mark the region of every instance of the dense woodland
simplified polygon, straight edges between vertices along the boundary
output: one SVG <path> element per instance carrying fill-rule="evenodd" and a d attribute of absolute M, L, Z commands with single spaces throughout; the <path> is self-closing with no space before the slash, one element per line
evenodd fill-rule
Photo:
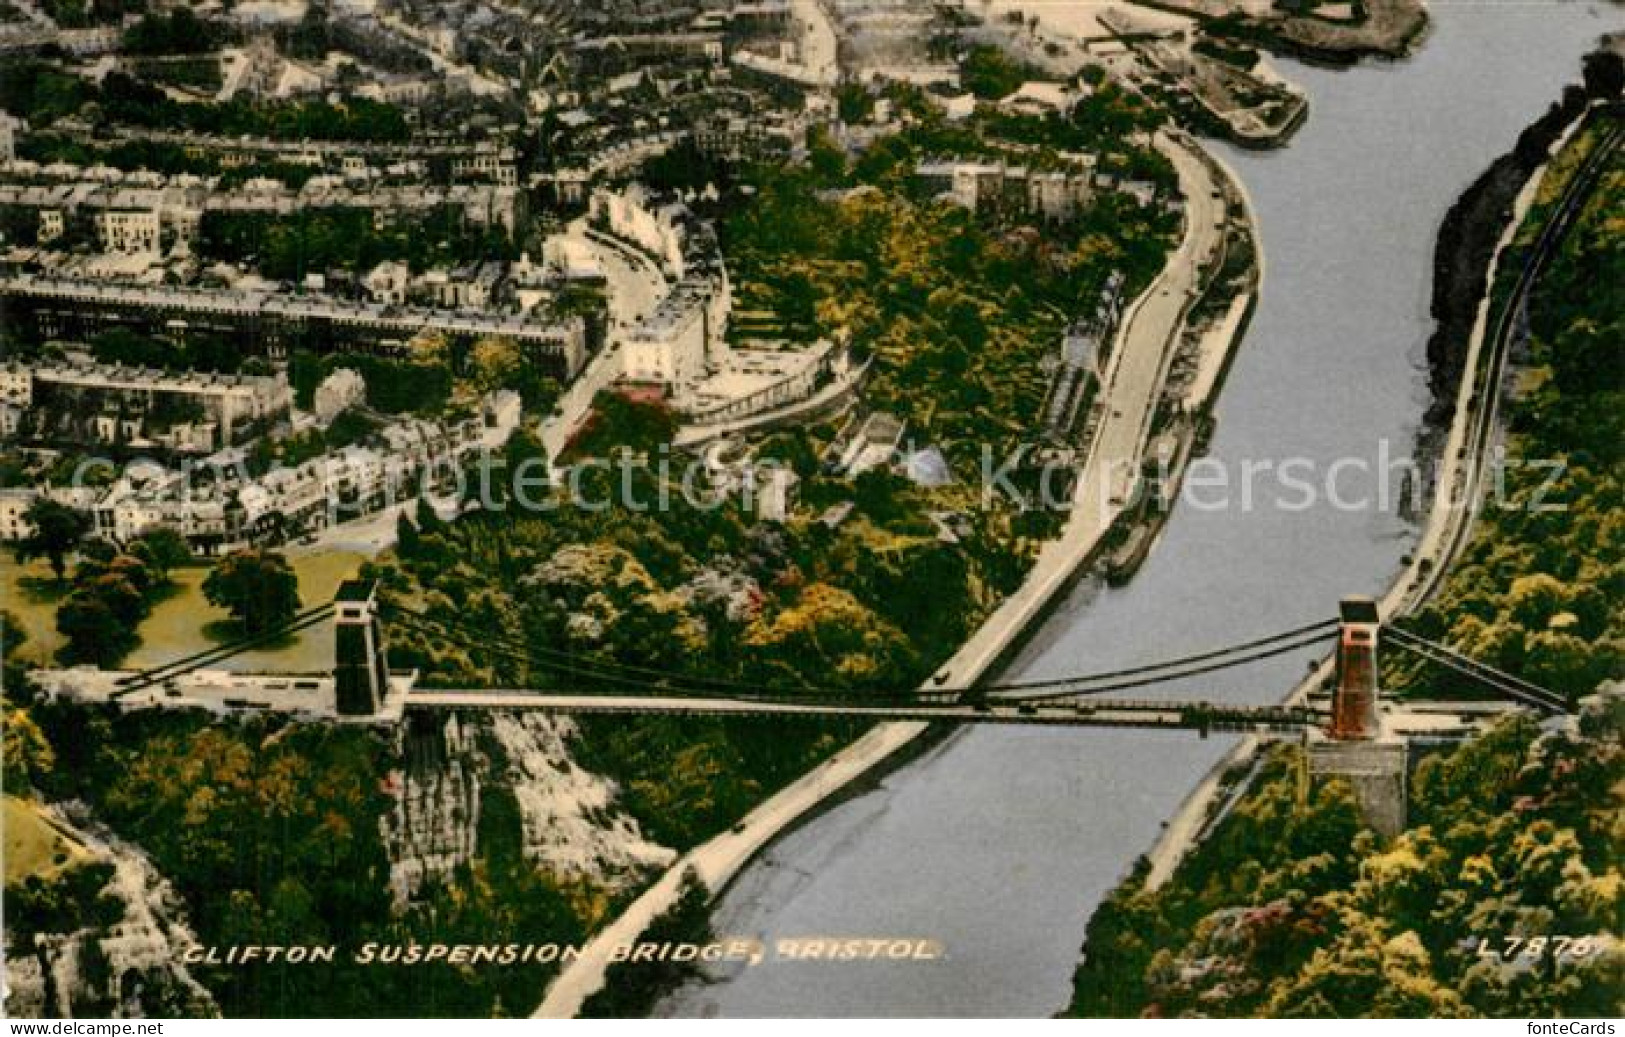
<path fill-rule="evenodd" d="M 779 170 L 761 177 L 751 204 L 733 209 L 721 228 L 743 311 L 773 311 L 791 328 L 845 329 L 860 352 L 878 360 L 866 400 L 908 419 L 922 441 L 937 442 L 957 468 L 976 471 L 984 444 L 1002 459 L 1017 444 L 1032 441 L 1047 382 L 1040 363 L 1055 352 L 1067 322 L 1093 310 L 1101 288 L 1112 271 L 1123 271 L 1131 297 L 1153 279 L 1180 227 L 1177 215 L 1139 207 L 1124 195 L 1103 191 L 1071 221 L 1047 226 L 1039 215 L 995 208 L 979 214 L 923 195 L 912 175 L 918 161 L 934 157 L 1003 158 L 1017 164 L 1042 164 L 1046 136 L 1074 149 L 1113 147 L 1119 172 L 1171 184 L 1173 172 L 1155 151 L 1124 145 L 1118 133 L 1154 126 L 1157 116 L 1122 99 L 1096 96 L 1070 120 L 1058 116 L 1005 125 L 1003 117 L 987 117 L 985 126 L 954 127 L 922 110 L 919 126 L 879 141 L 852 163 L 817 148 L 808 168 Z"/>
<path fill-rule="evenodd" d="M 1455 1017 L 1618 1016 L 1625 958 L 1615 941 L 1625 903 L 1619 822 L 1619 784 L 1625 777 L 1625 700 L 1617 692 L 1588 711 L 1572 732 L 1543 734 L 1529 718 L 1512 718 L 1459 749 L 1425 759 L 1412 777 L 1410 828 L 1388 845 L 1364 828 L 1348 787 L 1335 782 L 1310 791 L 1297 747 L 1277 749 L 1233 813 L 1159 891 L 1144 890 L 1144 862 L 1092 918 L 1069 1016 Z M 1544 944 L 1508 945 L 1508 938 L 1547 938 Z"/>

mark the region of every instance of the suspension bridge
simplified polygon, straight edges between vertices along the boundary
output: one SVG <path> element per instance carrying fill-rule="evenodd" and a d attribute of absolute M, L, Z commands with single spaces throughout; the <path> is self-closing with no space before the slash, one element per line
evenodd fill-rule
<path fill-rule="evenodd" d="M 396 722 L 409 710 L 532 710 L 546 713 L 755 717 L 813 717 L 1066 727 L 1165 728 L 1281 736 L 1316 728 L 1339 740 L 1370 740 L 1382 734 L 1385 721 L 1379 710 L 1377 647 L 1414 654 L 1480 688 L 1500 706 L 1438 704 L 1417 713 L 1464 715 L 1469 725 L 1487 711 L 1524 707 L 1551 715 L 1569 708 L 1564 697 L 1396 626 L 1381 623 L 1370 599 L 1347 598 L 1337 616 L 1237 643 L 1149 663 L 1043 680 L 982 684 L 972 687 L 878 687 L 859 690 L 812 686 L 774 688 L 730 677 L 690 675 L 533 644 L 518 638 L 468 628 L 464 621 L 381 604 L 375 585 L 352 580 L 331 602 L 303 611 L 277 628 L 141 671 L 44 671 L 38 676 L 49 692 L 136 708 L 203 706 L 226 712 L 280 711 L 352 722 Z M 1335 647 L 1335 673 L 1329 706 L 1242 704 L 1157 696 L 1158 689 L 1322 646 Z M 543 680 L 547 687 L 441 688 L 419 686 L 417 675 L 392 669 L 386 653 L 390 630 L 449 644 Z M 329 621 L 336 627 L 334 669 L 318 674 L 242 674 L 225 669 L 233 658 Z"/>

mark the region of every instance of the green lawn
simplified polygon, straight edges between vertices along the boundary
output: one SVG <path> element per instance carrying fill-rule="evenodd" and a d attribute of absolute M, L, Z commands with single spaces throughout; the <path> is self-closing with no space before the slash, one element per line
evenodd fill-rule
<path fill-rule="evenodd" d="M 4 867 L 4 883 L 8 886 L 34 875 L 46 878 L 75 866 L 88 858 L 88 852 L 79 843 L 67 838 L 51 824 L 29 803 L 11 796 L 0 797 L 0 825 L 3 829 Z"/>
<path fill-rule="evenodd" d="M 40 560 L 26 566 L 19 566 L 9 552 L 0 552 L 0 607 L 16 615 L 28 638 L 23 650 L 24 657 L 41 662 L 48 661 L 62 641 L 55 628 L 55 608 L 66 589 L 57 586 L 48 565 Z"/>
<path fill-rule="evenodd" d="M 138 631 L 142 642 L 123 662 L 133 668 L 148 668 L 211 647 L 221 636 L 230 637 L 227 613 L 204 600 L 201 587 L 209 571 L 206 567 L 179 569 L 172 575 L 177 587 L 157 603 Z M 55 628 L 55 605 L 63 593 L 55 587 L 48 567 L 42 561 L 19 567 L 8 555 L 0 557 L 0 586 L 4 591 L 4 607 L 17 615 L 29 638 L 24 653 L 36 662 L 46 663 L 62 641 Z M 232 658 L 228 668 L 300 671 L 330 669 L 333 647 L 331 624 L 320 624 L 295 635 L 294 639 Z M 301 600 L 306 607 L 330 599 L 342 581 L 353 574 L 365 557 L 359 553 L 338 551 L 296 555 L 288 559 L 298 577 Z"/>

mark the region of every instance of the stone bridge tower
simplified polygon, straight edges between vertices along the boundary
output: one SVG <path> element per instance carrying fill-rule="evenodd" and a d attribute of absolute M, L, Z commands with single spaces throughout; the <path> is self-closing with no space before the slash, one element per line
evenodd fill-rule
<path fill-rule="evenodd" d="M 370 716 L 377 713 L 384 702 L 389 686 L 389 669 L 382 630 L 378 615 L 376 581 L 349 580 L 342 584 L 335 599 L 335 645 L 336 655 L 334 673 L 336 707 L 339 714 L 346 716 Z"/>

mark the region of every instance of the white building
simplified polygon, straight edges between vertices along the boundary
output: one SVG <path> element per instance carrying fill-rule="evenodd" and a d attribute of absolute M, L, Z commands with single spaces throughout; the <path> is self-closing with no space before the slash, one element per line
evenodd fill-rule
<path fill-rule="evenodd" d="M 623 343 L 623 375 L 627 380 L 676 387 L 695 382 L 725 360 L 727 347 L 724 341 L 728 311 L 726 292 L 708 280 L 693 278 L 680 282 L 647 317 L 629 331 Z"/>
<path fill-rule="evenodd" d="M 154 210 L 126 211 L 118 210 L 106 210 L 97 214 L 96 223 L 103 250 L 110 252 L 159 254 L 161 245 L 161 223 L 159 213 Z"/>
<path fill-rule="evenodd" d="M 1050 221 L 1062 221 L 1070 218 L 1079 210 L 1087 206 L 1093 195 L 1089 176 L 1081 174 L 1058 172 L 1032 173 L 1027 181 L 1028 193 L 1028 211 L 1040 214 Z"/>
<path fill-rule="evenodd" d="M 949 121 L 961 121 L 969 118 L 975 114 L 977 103 L 976 94 L 967 93 L 939 98 L 945 115 Z"/>
<path fill-rule="evenodd" d="M 36 237 L 39 244 L 45 244 L 60 238 L 65 233 L 66 225 L 64 213 L 59 209 L 41 209 L 38 214 L 38 225 Z"/>
<path fill-rule="evenodd" d="M 29 488 L 0 488 L 0 541 L 13 542 L 32 534 L 32 524 L 25 519 L 26 513 L 38 496 L 37 491 Z"/>
<path fill-rule="evenodd" d="M 792 469 L 777 464 L 760 468 L 753 468 L 750 473 L 751 491 L 756 515 L 762 520 L 783 523 L 790 519 L 798 503 L 800 479 Z"/>
<path fill-rule="evenodd" d="M 480 178 L 505 187 L 514 187 L 519 182 L 516 151 L 510 147 L 496 148 L 481 148 L 473 154 L 456 158 L 451 165 L 452 176 L 457 179 Z"/>
<path fill-rule="evenodd" d="M 0 366 L 0 401 L 24 408 L 31 406 L 33 402 L 34 375 L 31 366 L 13 363 Z"/>
<path fill-rule="evenodd" d="M 383 261 L 365 275 L 364 283 L 372 300 L 382 305 L 405 306 L 412 279 L 410 268 L 405 263 L 397 261 Z"/>
<path fill-rule="evenodd" d="M 687 272 L 685 260 L 688 225 L 693 217 L 687 207 L 677 202 L 661 203 L 647 187 L 634 183 L 620 191 L 598 190 L 592 195 L 592 217 L 605 220 L 611 233 L 634 243 L 655 256 L 673 277 L 682 278 Z"/>
<path fill-rule="evenodd" d="M 729 349 L 720 368 L 673 399 L 674 405 L 694 425 L 714 425 L 743 419 L 807 399 L 815 392 L 824 375 L 833 373 L 838 378 L 844 376 L 846 354 L 824 339 L 809 347 L 785 349 Z"/>
<path fill-rule="evenodd" d="M 1028 81 L 1014 92 L 999 100 L 998 108 L 1012 114 L 1034 116 L 1069 113 L 1079 100 L 1078 93 L 1064 84 L 1044 81 Z"/>
<path fill-rule="evenodd" d="M 855 477 L 865 472 L 894 462 L 905 430 L 905 424 L 894 415 L 878 411 L 869 415 L 841 452 L 840 459 L 841 468 L 848 477 Z"/>
<path fill-rule="evenodd" d="M 193 411 L 197 416 L 168 422 L 164 434 L 152 441 L 180 450 L 205 451 L 234 442 L 248 428 L 288 413 L 293 397 L 285 376 L 243 376 L 194 373 L 184 374 L 90 363 L 67 363 L 24 365 L 13 363 L 0 367 L 0 398 L 23 409 L 48 406 L 99 440 L 138 442 L 147 434 L 150 417 L 156 413 Z"/>
<path fill-rule="evenodd" d="M 364 402 L 366 394 L 366 382 L 359 372 L 349 368 L 342 368 L 334 371 L 320 383 L 314 393 L 313 410 L 319 422 L 324 425 L 330 424 L 340 413 L 352 406 Z"/>
<path fill-rule="evenodd" d="M 16 137 L 18 132 L 26 128 L 21 120 L 4 112 L 0 112 L 0 162 L 9 162 L 16 159 Z"/>

